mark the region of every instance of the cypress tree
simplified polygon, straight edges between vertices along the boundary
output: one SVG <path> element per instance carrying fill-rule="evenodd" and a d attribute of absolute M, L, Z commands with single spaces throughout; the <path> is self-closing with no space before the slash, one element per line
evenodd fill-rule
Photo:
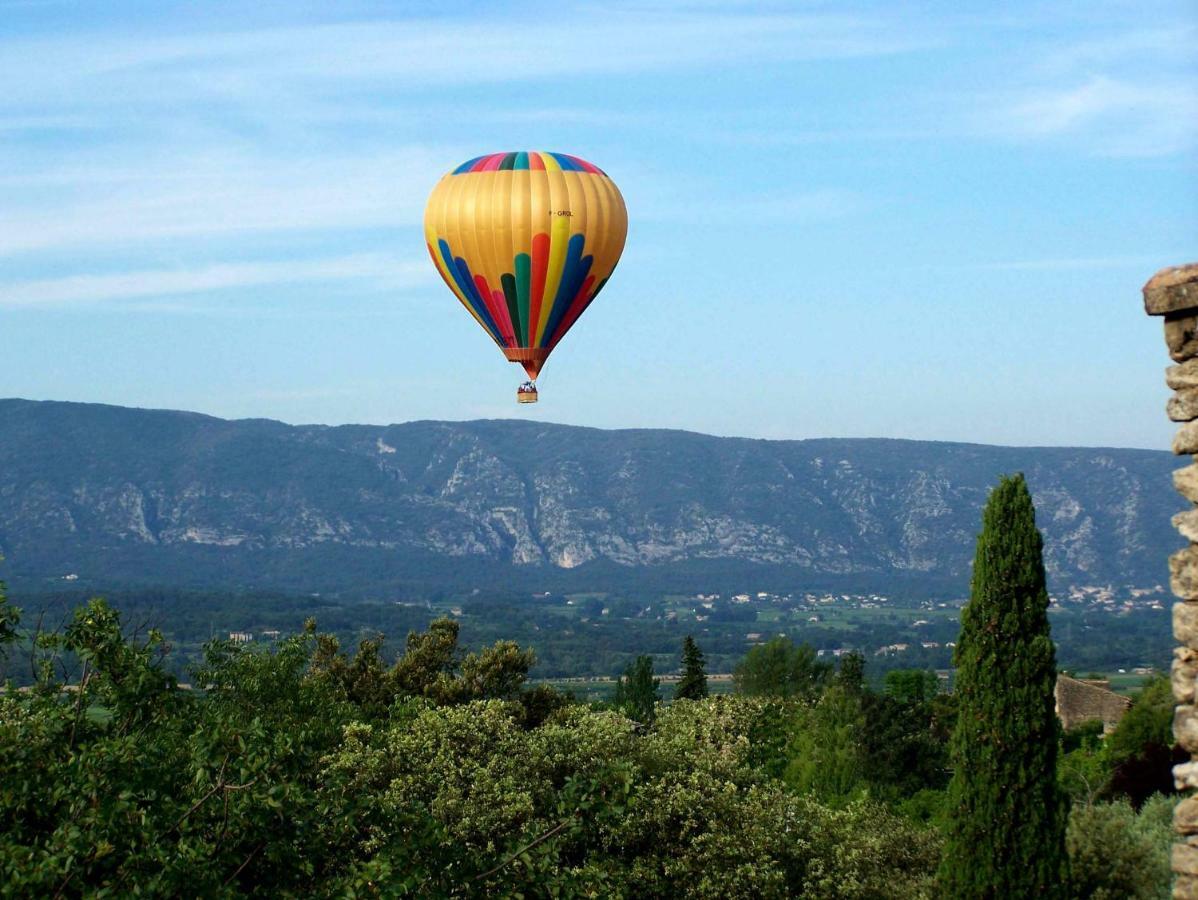
<path fill-rule="evenodd" d="M 1003 478 L 991 494 L 983 514 L 983 528 L 977 542 L 970 601 L 962 611 L 960 636 L 954 655 L 959 711 L 949 750 L 954 771 L 949 791 L 949 826 L 940 877 L 944 895 L 953 898 L 1064 898 L 1067 860 L 1064 843 L 1068 809 L 1055 777 L 1060 728 L 1054 711 L 1055 657 L 1047 614 L 1048 604 L 1040 534 L 1035 525 L 1035 509 L 1022 475 Z"/>
<path fill-rule="evenodd" d="M 684 638 L 682 653 L 682 674 L 675 691 L 674 699 L 701 699 L 708 696 L 708 688 L 705 670 L 705 657 L 692 636 L 688 635 Z"/>
<path fill-rule="evenodd" d="M 658 691 L 660 680 L 654 677 L 652 656 L 642 655 L 626 668 L 624 675 L 617 682 L 611 704 L 629 717 L 643 724 L 652 724 L 655 718 L 655 704 L 660 698 Z"/>

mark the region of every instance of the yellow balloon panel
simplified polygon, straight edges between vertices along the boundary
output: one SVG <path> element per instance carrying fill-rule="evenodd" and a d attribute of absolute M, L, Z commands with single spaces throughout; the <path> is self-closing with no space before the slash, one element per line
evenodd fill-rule
<path fill-rule="evenodd" d="M 619 191 L 609 177 L 591 163 L 563 154 L 530 151 L 487 155 L 471 160 L 443 177 L 430 195 L 425 214 L 426 243 L 434 262 L 450 289 L 511 359 L 538 358 L 535 370 L 606 284 L 622 252 L 627 232 L 627 212 Z"/>

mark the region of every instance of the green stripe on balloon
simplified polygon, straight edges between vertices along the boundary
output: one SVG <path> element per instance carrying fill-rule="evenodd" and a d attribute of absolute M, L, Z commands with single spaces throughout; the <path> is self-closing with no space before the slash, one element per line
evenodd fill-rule
<path fill-rule="evenodd" d="M 526 253 L 520 253 L 515 258 L 515 280 L 517 292 L 519 319 L 521 334 L 521 346 L 530 347 L 529 311 L 530 297 L 531 263 L 530 255 Z"/>
<path fill-rule="evenodd" d="M 515 278 L 512 274 L 506 273 L 501 275 L 501 283 L 508 311 L 513 327 L 514 335 L 517 346 L 523 346 L 523 327 L 520 319 L 518 297 Z"/>

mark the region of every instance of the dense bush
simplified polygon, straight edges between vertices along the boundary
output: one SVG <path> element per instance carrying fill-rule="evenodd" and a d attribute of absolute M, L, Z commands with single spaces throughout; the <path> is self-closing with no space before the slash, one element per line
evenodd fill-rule
<path fill-rule="evenodd" d="M 1083 900 L 1166 900 L 1171 896 L 1170 846 L 1172 839 L 1172 801 L 1159 795 L 1146 802 L 1138 815 L 1129 803 L 1123 801 L 1090 805 L 1078 804 L 1072 809 L 1066 839 L 1071 871 L 1071 896 Z"/>

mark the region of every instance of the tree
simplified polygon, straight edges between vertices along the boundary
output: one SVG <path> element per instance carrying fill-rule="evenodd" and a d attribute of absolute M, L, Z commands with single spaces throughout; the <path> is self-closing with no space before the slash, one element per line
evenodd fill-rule
<path fill-rule="evenodd" d="M 682 674 L 675 691 L 675 699 L 701 699 L 708 696 L 708 688 L 705 670 L 705 657 L 692 636 L 688 635 L 684 638 L 682 653 Z"/>
<path fill-rule="evenodd" d="M 884 684 L 885 694 L 904 704 L 922 703 L 930 701 L 939 692 L 939 681 L 934 671 L 915 669 L 897 669 L 886 673 Z"/>
<path fill-rule="evenodd" d="M 384 665 L 380 653 L 384 640 L 382 635 L 364 639 L 359 644 L 358 650 L 352 660 L 339 651 L 339 641 L 332 635 L 320 634 L 315 636 L 315 645 L 308 671 L 315 678 L 324 678 L 341 690 L 346 698 L 353 703 L 369 718 L 383 717 L 396 696 L 395 675 Z"/>
<path fill-rule="evenodd" d="M 1051 642 L 1041 536 L 1035 525 L 1035 509 L 1022 475 L 1002 478 L 987 502 L 976 550 L 970 601 L 962 611 L 960 636 L 954 656 L 959 712 L 949 749 L 954 772 L 949 795 L 947 844 L 939 876 L 946 895 L 954 898 L 1061 897 L 1068 879 L 1064 844 L 1068 810 L 1056 779 L 1060 727 L 1054 711 L 1055 653 Z"/>
<path fill-rule="evenodd" d="M 521 649 L 516 642 L 501 640 L 477 653 L 469 653 L 461 660 L 460 673 L 442 672 L 426 694 L 439 704 L 461 703 L 479 699 L 516 699 L 521 695 L 528 672 L 537 660 L 532 649 Z"/>
<path fill-rule="evenodd" d="M 1188 758 L 1183 750 L 1174 747 L 1172 728 L 1174 701 L 1170 679 L 1160 676 L 1146 682 L 1113 732 L 1105 741 L 1103 749 L 1113 768 L 1109 788 L 1112 795 L 1126 795 L 1137 809 L 1154 793 L 1175 793 L 1172 766 Z"/>
<path fill-rule="evenodd" d="M 784 780 L 801 793 L 811 794 L 821 802 L 836 806 L 842 805 L 862 792 L 864 773 L 860 737 L 866 731 L 860 695 L 837 683 L 825 691 L 816 704 L 798 711 L 788 748 L 789 762 L 783 776 Z"/>
<path fill-rule="evenodd" d="M 459 625 L 455 620 L 444 617 L 433 621 L 425 633 L 410 632 L 407 638 L 405 654 L 396 662 L 393 672 L 399 690 L 404 693 L 418 696 L 425 695 L 433 690 L 441 675 L 450 675 L 457 669 L 460 656 L 457 645 Z"/>
<path fill-rule="evenodd" d="M 939 804 L 940 798 L 931 798 L 929 792 L 942 792 L 947 784 L 948 759 L 947 748 L 948 731 L 942 723 L 952 720 L 953 714 L 937 715 L 942 696 L 931 692 L 938 683 L 934 673 L 907 670 L 886 675 L 886 692 L 882 694 L 866 693 L 862 698 L 863 715 L 869 726 L 861 731 L 862 755 L 868 762 L 865 772 L 872 796 L 897 803 L 913 800 L 926 808 L 929 803 Z"/>
<path fill-rule="evenodd" d="M 651 723 L 655 717 L 655 704 L 659 699 L 659 679 L 654 677 L 652 656 L 640 655 L 625 671 L 624 675 L 618 680 L 613 698 L 613 705 L 625 713 L 628 717 L 645 724 Z"/>
<path fill-rule="evenodd" d="M 777 636 L 766 643 L 751 648 L 734 672 L 734 682 L 738 693 L 753 696 L 764 696 L 786 698 L 815 696 L 827 680 L 831 669 L 830 664 L 817 662 L 815 650 L 807 644 L 795 645 L 789 637 Z"/>
<path fill-rule="evenodd" d="M 862 694 L 865 690 L 865 659 L 860 652 L 854 651 L 841 656 L 836 679 L 837 683 L 847 691 L 854 694 Z"/>

